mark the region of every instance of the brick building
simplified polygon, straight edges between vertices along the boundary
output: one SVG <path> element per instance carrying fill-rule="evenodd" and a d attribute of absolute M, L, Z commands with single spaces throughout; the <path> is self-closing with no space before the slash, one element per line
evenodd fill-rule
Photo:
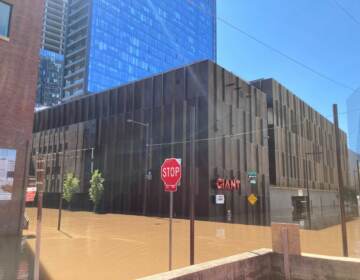
<path fill-rule="evenodd" d="M 9 196 L 1 196 L 6 198 L 0 200 L 0 234 L 16 234 L 20 233 L 20 226 L 22 217 L 24 190 L 23 192 L 25 169 L 26 142 L 31 139 L 31 135 L 36 88 L 38 60 L 38 51 L 40 47 L 41 24 L 43 7 L 43 0 L 24 0 L 20 1 L 12 0 L 0 0 L 1 15 L 5 15 L 0 18 L 0 131 L 0 150 L 3 151 L 1 156 L 6 156 L 6 154 L 16 154 L 15 169 L 14 175 L 8 172 L 4 176 L 13 181 Z M 9 186 L 5 188 L 2 186 L 1 192 L 7 191 Z"/>

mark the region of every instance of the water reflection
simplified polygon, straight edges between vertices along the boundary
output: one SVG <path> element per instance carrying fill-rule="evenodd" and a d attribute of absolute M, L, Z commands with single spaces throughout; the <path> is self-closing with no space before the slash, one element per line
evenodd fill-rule
<path fill-rule="evenodd" d="M 25 238 L 9 237 L 2 237 L 0 240 L 0 279 L 3 280 L 15 279 L 22 280 L 28 280 L 32 279 L 33 270 L 33 256 L 31 251 L 26 242 Z"/>
<path fill-rule="evenodd" d="M 33 239 L 34 236 L 29 235 L 22 237 L 0 237 L 0 280 L 32 280 L 33 276 L 34 254 L 27 242 L 27 239 Z M 41 266 L 40 273 L 40 279 L 48 280 L 50 279 L 47 275 Z"/>

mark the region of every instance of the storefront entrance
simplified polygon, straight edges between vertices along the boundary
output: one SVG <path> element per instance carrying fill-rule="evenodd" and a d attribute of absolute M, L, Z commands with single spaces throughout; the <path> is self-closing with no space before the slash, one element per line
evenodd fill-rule
<path fill-rule="evenodd" d="M 292 200 L 293 212 L 292 211 L 293 220 L 296 221 L 305 220 L 307 216 L 307 201 L 308 201 L 306 196 L 291 196 Z"/>

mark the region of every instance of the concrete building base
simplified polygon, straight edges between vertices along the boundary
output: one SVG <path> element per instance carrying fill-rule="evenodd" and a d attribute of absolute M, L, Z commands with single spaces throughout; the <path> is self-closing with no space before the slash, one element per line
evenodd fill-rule
<path fill-rule="evenodd" d="M 202 279 L 212 280 L 221 279 L 272 280 L 285 279 L 283 267 L 284 267 L 283 258 L 283 254 L 273 253 L 271 249 L 260 249 L 254 251 L 203 263 L 143 278 L 140 280 L 161 280 L 174 279 L 179 280 Z M 290 257 L 290 271 L 292 280 L 306 280 L 319 279 L 354 280 L 359 279 L 360 271 L 360 260 L 351 258 L 321 256 L 312 254 L 303 254 L 298 256 L 294 255 Z"/>
<path fill-rule="evenodd" d="M 272 186 L 270 189 L 271 222 L 292 223 L 298 223 L 301 228 L 309 228 L 309 222 L 307 216 L 306 202 L 307 198 L 307 193 L 306 189 L 286 188 L 281 188 Z M 319 229 L 338 224 L 340 221 L 339 199 L 338 192 L 334 191 L 313 190 L 309 190 L 310 198 L 311 220 L 311 229 Z M 298 204 L 303 204 L 303 211 L 296 209 L 296 200 L 298 200 Z M 349 214 L 350 210 L 347 211 Z"/>

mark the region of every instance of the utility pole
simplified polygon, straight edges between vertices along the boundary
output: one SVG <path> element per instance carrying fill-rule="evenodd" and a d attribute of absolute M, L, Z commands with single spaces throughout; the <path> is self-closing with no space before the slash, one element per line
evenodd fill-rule
<path fill-rule="evenodd" d="M 335 128 L 335 132 L 336 154 L 337 161 L 338 177 L 339 187 L 340 209 L 341 225 L 342 235 L 343 255 L 348 258 L 348 246 L 347 237 L 346 220 L 346 216 L 344 202 L 344 193 L 343 176 L 341 168 L 341 160 L 340 139 L 340 134 L 338 122 L 338 115 L 337 104 L 333 104 L 333 111 Z"/>
<path fill-rule="evenodd" d="M 64 177 L 65 159 L 65 152 L 66 154 L 65 147 L 65 130 L 63 130 L 63 136 L 62 155 L 62 161 L 61 166 L 62 164 L 61 171 L 61 184 L 59 187 L 59 201 L 58 220 L 58 226 L 57 228 L 59 232 L 61 228 L 62 209 L 63 199 L 63 189 Z"/>
<path fill-rule="evenodd" d="M 357 198 L 358 212 L 358 216 L 360 216 L 360 171 L 359 160 L 357 160 L 357 164 L 356 168 L 357 166 L 358 182 L 358 193 Z"/>
<path fill-rule="evenodd" d="M 309 229 L 311 229 L 311 216 L 310 199 L 309 185 L 308 180 L 308 162 L 307 157 L 308 153 L 305 154 L 306 164 L 305 162 L 306 168 L 306 172 L 305 170 L 306 177 L 305 181 L 307 193 L 307 216 L 309 225 Z"/>
<path fill-rule="evenodd" d="M 144 186 L 145 189 L 144 194 L 143 209 L 143 213 L 144 217 L 146 215 L 147 201 L 148 183 L 148 182 L 151 178 L 150 179 L 151 174 L 147 174 L 149 173 L 149 150 L 149 144 L 150 146 L 149 139 L 149 124 L 147 123 L 145 127 L 146 132 L 146 136 L 145 159 L 145 174 L 144 181 L 145 179 Z"/>
<path fill-rule="evenodd" d="M 358 181 L 359 194 L 360 196 L 360 169 L 358 168 L 360 168 L 359 164 L 359 160 L 357 160 L 357 167 Z"/>
<path fill-rule="evenodd" d="M 65 154 L 65 150 L 63 150 L 62 165 L 61 170 L 62 168 L 62 176 L 61 185 L 59 187 L 59 202 L 58 219 L 58 226 L 57 228 L 59 232 L 61 228 L 62 206 L 63 200 L 63 190 L 64 172 L 64 168 Z"/>
<path fill-rule="evenodd" d="M 190 135 L 191 139 L 190 140 L 190 191 L 189 189 L 190 197 L 190 201 L 189 199 L 190 207 L 190 214 L 189 212 L 190 220 L 190 265 L 194 265 L 195 261 L 195 252 L 194 254 L 195 246 L 195 204 L 195 169 L 196 171 L 195 164 L 195 149 L 194 145 L 195 127 L 195 123 L 196 119 L 195 114 L 195 107 L 194 105 L 191 109 L 190 116 L 190 126 L 191 124 Z"/>
<path fill-rule="evenodd" d="M 307 196 L 307 216 L 309 224 L 309 229 L 313 228 L 312 227 L 311 222 L 311 201 L 310 197 L 309 184 L 308 179 L 309 181 L 308 170 L 308 158 L 306 158 L 310 155 L 320 155 L 323 153 L 321 152 L 308 152 L 310 153 L 305 153 L 306 167 L 306 173 L 305 171 L 306 177 L 305 182 L 306 186 Z"/>

